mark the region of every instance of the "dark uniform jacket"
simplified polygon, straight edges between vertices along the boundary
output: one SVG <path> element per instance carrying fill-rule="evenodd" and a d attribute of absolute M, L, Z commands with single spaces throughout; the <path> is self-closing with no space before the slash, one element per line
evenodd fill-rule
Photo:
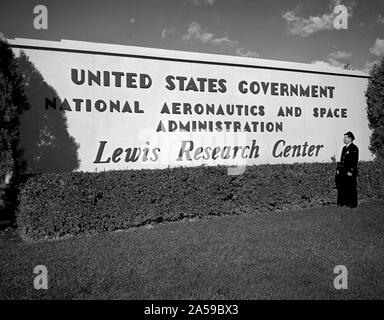
<path fill-rule="evenodd" d="M 348 176 L 348 172 L 352 174 L 352 177 L 356 178 L 358 174 L 357 167 L 359 155 L 359 151 L 357 146 L 352 143 L 348 146 L 344 146 L 341 155 L 340 161 L 337 166 L 336 177 L 336 185 L 338 185 L 341 179 L 339 179 Z"/>

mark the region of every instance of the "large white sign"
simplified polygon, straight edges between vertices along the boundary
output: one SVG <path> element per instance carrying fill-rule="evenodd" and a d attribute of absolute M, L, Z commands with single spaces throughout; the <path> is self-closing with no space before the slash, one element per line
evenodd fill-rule
<path fill-rule="evenodd" d="M 343 134 L 351 130 L 356 136 L 355 142 L 360 150 L 360 160 L 370 160 L 372 156 L 368 149 L 370 132 L 366 115 L 366 104 L 364 95 L 368 80 L 367 74 L 332 68 L 325 69 L 306 64 L 238 57 L 194 53 L 63 40 L 58 42 L 16 39 L 9 41 L 18 55 L 22 49 L 51 89 L 39 95 L 33 108 L 38 108 L 49 117 L 59 113 L 65 114 L 68 133 L 78 145 L 77 154 L 79 161 L 78 170 L 87 171 L 119 169 L 162 168 L 177 166 L 218 165 L 239 166 L 272 163 L 319 162 L 330 162 L 333 156 L 340 157 Z"/>

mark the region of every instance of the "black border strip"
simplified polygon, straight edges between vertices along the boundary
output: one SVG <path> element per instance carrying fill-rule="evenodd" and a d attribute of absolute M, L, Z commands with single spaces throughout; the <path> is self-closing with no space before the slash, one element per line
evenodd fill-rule
<path fill-rule="evenodd" d="M 65 52 L 86 54 L 103 55 L 112 56 L 127 57 L 145 59 L 150 59 L 164 61 L 170 61 L 188 63 L 195 63 L 211 65 L 229 66 L 246 68 L 265 69 L 282 71 L 295 72 L 326 75 L 347 77 L 362 78 L 370 79 L 370 76 L 354 75 L 315 71 L 275 67 L 261 66 L 242 64 L 221 62 L 209 61 L 192 60 L 175 58 L 159 57 L 141 55 L 106 52 L 92 51 L 88 50 L 70 49 L 62 48 L 46 47 L 23 45 L 18 45 L 10 44 L 10 46 L 14 48 L 25 49 L 39 50 L 56 51 Z"/>

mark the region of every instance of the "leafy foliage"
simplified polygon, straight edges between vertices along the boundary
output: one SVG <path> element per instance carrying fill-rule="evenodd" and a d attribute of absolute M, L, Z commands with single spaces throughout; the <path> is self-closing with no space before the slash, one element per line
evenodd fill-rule
<path fill-rule="evenodd" d="M 29 107 L 23 88 L 23 76 L 18 70 L 17 60 L 8 43 L 0 39 L 0 209 L 3 210 L 9 207 L 12 203 L 12 196 L 15 184 L 24 165 L 22 158 L 22 153 L 18 146 L 20 137 L 19 124 L 19 117 L 23 111 L 28 109 Z"/>
<path fill-rule="evenodd" d="M 264 165 L 247 167 L 244 174 L 237 176 L 229 176 L 225 167 L 207 167 L 175 168 L 160 170 L 140 170 L 108 171 L 99 173 L 79 172 L 60 174 L 54 173 L 33 175 L 22 184 L 17 222 L 22 236 L 26 239 L 35 239 L 53 238 L 84 233 L 96 233 L 134 227 L 154 222 L 171 221 L 189 217 L 201 217 L 211 215 L 233 215 L 245 213 L 255 214 L 281 210 L 314 207 L 336 203 L 336 192 L 334 182 L 335 165 L 331 163 L 305 163 L 288 165 Z M 384 199 L 384 164 L 377 161 L 359 163 L 358 195 L 360 200 L 377 199 Z"/>
<path fill-rule="evenodd" d="M 384 56 L 380 62 L 374 65 L 370 73 L 371 78 L 370 78 L 366 94 L 367 108 L 367 113 L 369 122 L 369 126 L 372 131 L 372 134 L 370 138 L 370 151 L 378 157 L 384 160 Z"/>

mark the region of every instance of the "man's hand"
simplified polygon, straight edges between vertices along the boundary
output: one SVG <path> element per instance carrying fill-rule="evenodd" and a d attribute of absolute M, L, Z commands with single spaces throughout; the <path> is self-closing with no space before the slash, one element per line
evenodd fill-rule
<path fill-rule="evenodd" d="M 347 172 L 348 177 L 349 176 L 352 176 L 352 173 L 351 172 Z"/>

